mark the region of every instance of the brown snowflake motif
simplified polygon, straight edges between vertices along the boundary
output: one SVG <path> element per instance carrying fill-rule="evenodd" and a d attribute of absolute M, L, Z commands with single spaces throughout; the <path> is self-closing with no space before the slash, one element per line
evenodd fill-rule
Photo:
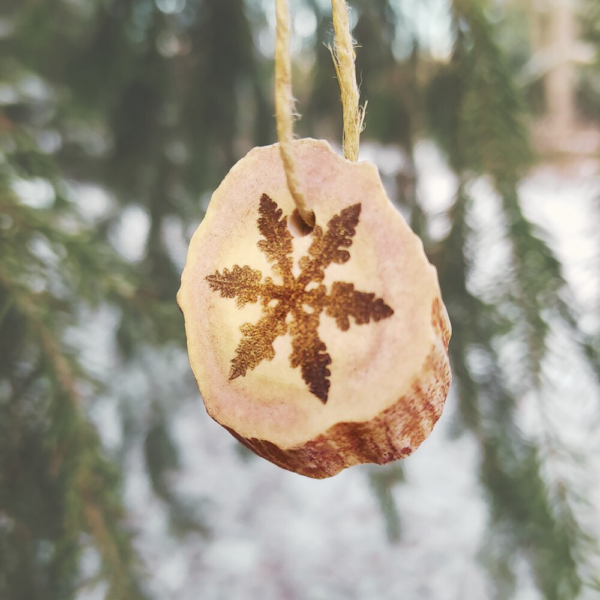
<path fill-rule="evenodd" d="M 287 224 L 287 217 L 282 217 L 282 209 L 264 193 L 260 200 L 258 228 L 264 239 L 258 242 L 258 246 L 273 266 L 273 272 L 281 278 L 282 284 L 277 284 L 269 277 L 262 281 L 262 273 L 247 266 L 242 267 L 235 265 L 232 270 L 225 269 L 206 278 L 211 288 L 219 292 L 223 298 L 235 298 L 238 308 L 261 301 L 263 317 L 255 324 L 245 324 L 240 328 L 243 335 L 232 361 L 230 380 L 241 377 L 265 360 L 272 360 L 275 355 L 273 344 L 277 337 L 290 333 L 292 340 L 291 368 L 300 367 L 303 378 L 311 392 L 326 404 L 330 386 L 329 376 L 332 360 L 323 341 L 319 338 L 318 329 L 321 313 L 334 318 L 339 329 L 345 332 L 350 328 L 350 316 L 358 326 L 391 317 L 395 312 L 374 294 L 356 291 L 352 283 L 334 282 L 328 295 L 326 285 L 321 284 L 325 276 L 325 270 L 332 264 L 344 264 L 350 260 L 349 249 L 359 221 L 361 203 L 350 206 L 330 220 L 325 234 L 320 226 L 315 226 L 308 254 L 299 261 L 300 275 L 296 278 L 293 273 L 292 237 Z M 307 289 L 310 284 L 317 284 L 311 289 Z"/>

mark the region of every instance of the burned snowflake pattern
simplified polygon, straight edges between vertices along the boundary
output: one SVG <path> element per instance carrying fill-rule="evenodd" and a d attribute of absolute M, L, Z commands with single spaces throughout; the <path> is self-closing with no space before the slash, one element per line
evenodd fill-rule
<path fill-rule="evenodd" d="M 235 299 L 238 308 L 261 301 L 262 316 L 256 324 L 245 324 L 240 328 L 243 335 L 231 362 L 230 381 L 244 376 L 265 360 L 271 361 L 275 355 L 273 344 L 278 337 L 290 333 L 292 340 L 291 368 L 300 368 L 303 379 L 313 394 L 326 404 L 330 387 L 330 367 L 332 360 L 323 341 L 319 337 L 318 328 L 322 312 L 334 319 L 340 331 L 348 331 L 351 316 L 357 326 L 391 317 L 395 312 L 374 294 L 357 291 L 352 283 L 334 282 L 329 293 L 323 282 L 326 269 L 332 264 L 344 264 L 350 260 L 349 250 L 359 222 L 362 204 L 356 204 L 343 210 L 329 221 L 326 233 L 319 226 L 315 226 L 309 251 L 299 262 L 300 276 L 293 275 L 292 238 L 285 217 L 275 201 L 264 193 L 260 199 L 258 227 L 263 239 L 258 242 L 258 247 L 273 266 L 271 271 L 281 279 L 279 284 L 248 266 L 227 268 L 206 278 L 211 288 L 224 298 Z"/>

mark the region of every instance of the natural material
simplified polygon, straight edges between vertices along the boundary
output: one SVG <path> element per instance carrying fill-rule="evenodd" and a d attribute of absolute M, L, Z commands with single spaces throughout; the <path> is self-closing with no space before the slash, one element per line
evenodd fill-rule
<path fill-rule="evenodd" d="M 215 193 L 205 219 L 192 241 L 178 299 L 186 319 L 190 360 L 210 415 L 257 453 L 283 467 L 316 478 L 328 477 L 351 465 L 366 462 L 385 463 L 408 455 L 427 437 L 441 413 L 450 380 L 448 357 L 449 324 L 440 296 L 436 273 L 426 260 L 421 243 L 387 198 L 375 167 L 367 163 L 354 164 L 336 155 L 325 142 L 306 140 L 294 143 L 294 151 L 317 224 L 309 234 L 293 226 L 297 219 L 277 145 L 254 150 L 235 167 Z"/>

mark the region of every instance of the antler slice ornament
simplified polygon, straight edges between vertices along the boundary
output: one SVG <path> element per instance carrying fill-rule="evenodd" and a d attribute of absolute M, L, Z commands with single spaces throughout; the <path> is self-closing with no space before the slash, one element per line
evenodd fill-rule
<path fill-rule="evenodd" d="M 308 236 L 293 235 L 294 208 L 278 146 L 254 149 L 234 167 L 213 196 L 205 218 L 192 239 L 178 300 L 185 317 L 190 362 L 209 414 L 254 452 L 282 467 L 315 478 L 331 477 L 347 466 L 367 462 L 383 464 L 409 455 L 428 436 L 441 413 L 451 381 L 447 350 L 450 334 L 449 321 L 441 299 L 436 271 L 428 262 L 421 243 L 388 199 L 375 166 L 365 162 L 353 163 L 336 155 L 325 141 L 302 140 L 294 142 L 296 164 L 317 223 Z"/>

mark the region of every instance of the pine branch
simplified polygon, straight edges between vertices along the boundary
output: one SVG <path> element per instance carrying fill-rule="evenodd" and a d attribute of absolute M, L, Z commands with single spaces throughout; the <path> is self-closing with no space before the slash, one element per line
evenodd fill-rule
<path fill-rule="evenodd" d="M 546 485 L 541 476 L 539 454 L 519 433 L 514 420 L 517 401 L 513 391 L 506 386 L 506 378 L 499 367 L 500 360 L 496 348 L 502 336 L 498 329 L 499 318 L 491 307 L 484 304 L 470 293 L 467 286 L 469 266 L 465 251 L 470 233 L 466 218 L 469 202 L 461 187 L 452 214 L 453 227 L 435 255 L 441 283 L 454 331 L 450 352 L 455 380 L 458 390 L 463 421 L 479 441 L 483 457 L 481 477 L 493 508 L 493 523 L 502 533 L 505 546 L 502 552 L 496 554 L 493 571 L 502 576 L 504 583 L 498 582 L 498 590 L 509 581 L 511 560 L 518 551 L 525 552 L 532 566 L 540 588 L 547 598 L 573 598 L 580 587 L 574 555 L 575 547 L 572 536 L 578 529 L 568 507 L 563 518 L 556 517 L 548 497 Z M 475 350 L 488 366 L 485 378 L 475 378 L 469 367 L 469 356 Z M 498 545 L 499 536 L 494 536 L 493 544 Z"/>
<path fill-rule="evenodd" d="M 0 304 L 6 314 L 0 322 L 0 342 L 11 341 L 0 345 L 0 383 L 8 384 L 10 392 L 0 420 L 8 419 L 11 428 L 0 432 L 0 479 L 9 476 L 9 483 L 0 482 L 0 511 L 14 523 L 15 531 L 23 531 L 10 539 L 7 555 L 18 554 L 30 570 L 28 583 L 12 559 L 4 562 L 0 548 L 0 579 L 6 582 L 8 595 L 62 600 L 73 597 L 79 585 L 79 560 L 85 545 L 82 534 L 89 534 L 88 544 L 96 548 L 101 558 L 102 578 L 108 585 L 110 599 L 125 600 L 147 597 L 139 583 L 139 571 L 132 545 L 132 537 L 123 526 L 125 512 L 119 497 L 120 481 L 114 466 L 106 459 L 97 434 L 86 418 L 80 388 L 91 381 L 81 366 L 65 349 L 63 339 L 64 331 L 72 322 L 77 307 L 84 303 L 93 305 L 108 298 L 119 303 L 127 302 L 133 296 L 126 269 L 90 230 L 70 204 L 61 197 L 59 180 L 45 156 L 39 156 L 39 161 L 54 188 L 55 200 L 51 208 L 31 208 L 22 203 L 10 187 L 19 170 L 13 160 L 0 166 L 0 209 L 5 227 L 0 228 Z M 39 155 L 25 135 L 18 135 L 15 145 L 34 166 Z M 39 544 L 49 544 L 49 559 L 45 562 L 31 559 Z M 32 177 L 27 164 L 20 169 L 20 177 Z M 43 508 L 36 506 L 36 496 L 44 499 Z"/>
<path fill-rule="evenodd" d="M 109 585 L 109 598 L 116 600 L 129 600 L 146 597 L 138 583 L 130 535 L 125 533 L 122 526 L 124 510 L 113 495 L 115 481 L 107 480 L 107 473 L 113 471 L 104 457 L 98 438 L 82 416 L 82 400 L 72 366 L 58 340 L 57 335 L 47 323 L 48 317 L 44 315 L 43 308 L 32 300 L 31 294 L 14 284 L 4 270 L 0 266 L 0 286 L 11 294 L 15 303 L 39 343 L 42 353 L 42 358 L 49 366 L 47 373 L 56 380 L 53 402 L 57 404 L 52 412 L 60 418 L 50 420 L 50 436 L 56 436 L 53 467 L 57 477 L 64 478 L 65 492 L 70 495 L 69 518 L 90 532 L 102 558 L 103 570 Z M 63 423 L 69 424 L 65 430 Z"/>
<path fill-rule="evenodd" d="M 433 83 L 429 98 L 429 107 L 434 117 L 432 123 L 454 169 L 465 184 L 480 172 L 491 175 L 501 198 L 507 238 L 512 246 L 510 280 L 503 282 L 504 295 L 518 311 L 518 317 L 501 326 L 497 318 L 466 291 L 469 266 L 466 249 L 466 203 L 460 191 L 451 217 L 454 226 L 438 253 L 444 257 L 440 275 L 454 330 L 451 352 L 455 377 L 459 387 L 463 420 L 480 439 L 486 460 L 482 474 L 491 499 L 498 510 L 498 524 L 516 523 L 523 511 L 531 513 L 530 538 L 519 538 L 511 527 L 505 557 L 528 544 L 527 553 L 541 589 L 547 598 L 572 598 L 583 582 L 578 575 L 579 549 L 587 537 L 565 498 L 556 495 L 553 500 L 541 475 L 541 466 L 549 454 L 528 452 L 524 440 L 513 440 L 515 391 L 506 388 L 501 373 L 487 377 L 485 386 L 470 374 L 469 354 L 474 349 L 486 356 L 487 366 L 497 369 L 499 358 L 494 348 L 508 332 L 523 341 L 526 378 L 524 388 L 539 392 L 542 363 L 547 354 L 550 319 L 562 319 L 570 328 L 572 337 L 589 357 L 591 346 L 577 327 L 577 316 L 565 298 L 570 297 L 559 262 L 522 212 L 517 193 L 518 181 L 532 162 L 523 119 L 523 106 L 502 53 L 494 40 L 494 33 L 483 12 L 484 3 L 474 0 L 456 0 L 453 4 L 456 22 L 456 45 L 451 65 Z M 486 394 L 495 399 L 502 412 L 493 419 L 502 436 L 491 439 L 483 426 L 488 411 Z M 509 468 L 497 463 L 501 456 L 509 456 L 518 448 L 513 466 Z M 501 494 L 504 487 L 524 494 L 510 498 Z M 509 561 L 496 571 L 505 577 L 510 570 Z M 512 446 L 502 451 L 501 439 L 510 439 Z M 543 539 L 548 528 L 555 532 L 554 539 Z M 518 471 L 528 465 L 527 476 L 522 477 Z M 554 513 L 557 501 L 561 508 L 559 517 Z M 528 506 L 536 500 L 537 512 Z M 471 317 L 466 321 L 461 306 Z M 438 98 L 443 98 L 444 106 L 439 105 Z"/>

